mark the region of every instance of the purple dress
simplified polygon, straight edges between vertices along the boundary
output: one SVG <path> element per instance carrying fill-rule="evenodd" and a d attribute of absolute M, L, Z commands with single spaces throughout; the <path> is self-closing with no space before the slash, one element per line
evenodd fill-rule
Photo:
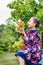
<path fill-rule="evenodd" d="M 38 30 L 28 30 L 30 29 L 26 30 L 25 29 L 26 37 L 24 37 L 24 42 L 26 46 L 26 48 L 22 50 L 21 50 L 15 54 L 15 56 L 19 55 L 20 57 L 24 59 L 24 60 L 30 64 L 33 63 L 33 65 L 35 64 L 38 65 L 39 61 L 40 62 L 42 58 L 42 49 L 41 51 L 42 47 L 40 41 L 40 34 Z"/>

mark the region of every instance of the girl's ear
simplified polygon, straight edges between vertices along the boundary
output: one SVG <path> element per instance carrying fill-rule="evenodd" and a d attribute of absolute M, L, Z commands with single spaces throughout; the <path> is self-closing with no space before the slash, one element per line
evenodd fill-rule
<path fill-rule="evenodd" d="M 36 23 L 32 23 L 34 24 L 34 27 L 36 27 Z"/>

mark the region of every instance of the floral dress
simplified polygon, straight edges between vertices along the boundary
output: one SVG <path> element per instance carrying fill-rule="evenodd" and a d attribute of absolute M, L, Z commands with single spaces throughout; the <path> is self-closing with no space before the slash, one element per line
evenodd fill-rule
<path fill-rule="evenodd" d="M 40 41 L 40 34 L 38 30 L 31 30 L 27 29 L 29 30 L 25 30 L 26 37 L 24 37 L 24 42 L 26 46 L 25 49 L 21 50 L 18 52 L 16 52 L 15 56 L 19 55 L 20 57 L 24 59 L 24 61 L 25 61 L 30 64 L 33 65 L 31 64 L 35 65 L 39 65 L 40 60 L 41 62 L 42 56 L 42 49 L 41 51 L 42 47 Z"/>

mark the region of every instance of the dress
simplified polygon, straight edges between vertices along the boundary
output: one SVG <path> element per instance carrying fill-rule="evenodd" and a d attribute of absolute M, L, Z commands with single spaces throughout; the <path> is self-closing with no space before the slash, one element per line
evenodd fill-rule
<path fill-rule="evenodd" d="M 15 53 L 15 56 L 19 55 L 19 56 L 25 60 L 26 62 L 32 65 L 39 65 L 40 60 L 41 62 L 42 56 L 42 49 L 41 51 L 42 47 L 40 41 L 40 34 L 38 30 L 31 30 L 27 29 L 29 30 L 25 30 L 26 37 L 24 37 L 24 42 L 26 46 L 25 49 L 19 51 Z"/>

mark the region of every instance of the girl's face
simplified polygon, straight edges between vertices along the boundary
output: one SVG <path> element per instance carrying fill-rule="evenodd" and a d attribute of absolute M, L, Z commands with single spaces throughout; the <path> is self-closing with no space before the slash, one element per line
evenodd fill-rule
<path fill-rule="evenodd" d="M 32 18 L 31 18 L 28 23 L 28 27 L 30 28 L 35 27 L 36 23 L 34 23 L 34 19 Z"/>

